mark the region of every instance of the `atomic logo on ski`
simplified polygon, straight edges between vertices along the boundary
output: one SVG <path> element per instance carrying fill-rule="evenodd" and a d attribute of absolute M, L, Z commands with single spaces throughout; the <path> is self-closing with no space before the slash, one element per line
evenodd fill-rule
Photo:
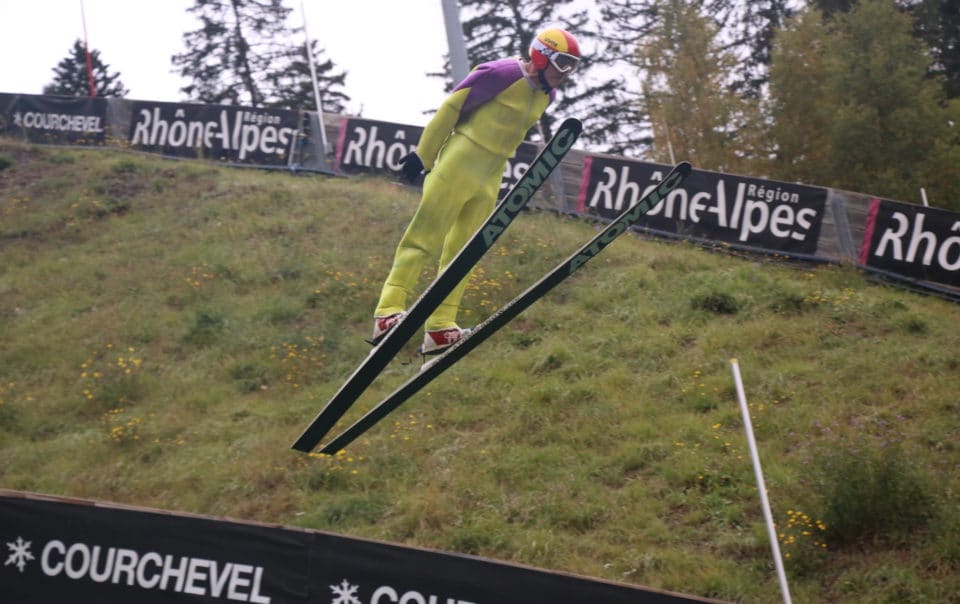
<path fill-rule="evenodd" d="M 492 245 L 510 223 L 517 212 L 524 208 L 535 193 L 570 149 L 578 137 L 573 131 L 561 130 L 544 150 L 538 160 L 533 162 L 521 181 L 508 195 L 488 223 L 482 230 L 484 241 L 488 247 Z"/>
<path fill-rule="evenodd" d="M 645 214 L 655 207 L 685 178 L 686 174 L 681 171 L 675 170 L 670 173 L 653 191 L 624 213 L 585 248 L 570 261 L 570 273 L 574 272 L 598 253 L 611 242 L 627 230 Z"/>

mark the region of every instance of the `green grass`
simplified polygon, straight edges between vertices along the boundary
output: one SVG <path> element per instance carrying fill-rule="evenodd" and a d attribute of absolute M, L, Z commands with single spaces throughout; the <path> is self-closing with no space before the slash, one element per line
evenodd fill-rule
<path fill-rule="evenodd" d="M 795 602 L 949 602 L 960 592 L 959 420 L 960 310 L 955 304 L 871 282 L 851 267 L 788 265 L 709 252 L 694 246 L 625 236 L 339 456 L 296 454 L 287 447 L 367 352 L 371 313 L 395 246 L 418 201 L 413 192 L 382 180 L 291 176 L 106 151 L 40 148 L 0 143 L 0 487 L 302 526 L 484 556 L 733 601 L 776 601 L 777 586 L 728 361 L 739 359 Z M 472 325 L 515 296 L 596 232 L 591 223 L 544 213 L 523 214 L 479 266 L 466 293 L 462 323 Z M 349 422 L 419 369 L 413 341 L 343 421 Z"/>

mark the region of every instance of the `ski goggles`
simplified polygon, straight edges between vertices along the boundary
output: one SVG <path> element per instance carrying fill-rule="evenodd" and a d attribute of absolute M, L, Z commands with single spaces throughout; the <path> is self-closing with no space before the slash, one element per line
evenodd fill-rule
<path fill-rule="evenodd" d="M 557 51 L 555 51 L 549 55 L 549 61 L 560 73 L 567 73 L 573 70 L 579 63 L 580 59 L 570 54 Z"/>
<path fill-rule="evenodd" d="M 569 73 L 578 65 L 580 58 L 571 54 L 557 50 L 548 46 L 539 40 L 534 40 L 532 48 L 539 52 L 546 57 L 551 65 L 561 73 Z"/>

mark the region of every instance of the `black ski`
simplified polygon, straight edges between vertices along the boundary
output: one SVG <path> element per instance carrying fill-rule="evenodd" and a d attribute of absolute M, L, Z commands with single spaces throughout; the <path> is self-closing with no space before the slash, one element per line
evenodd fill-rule
<path fill-rule="evenodd" d="M 558 128 L 553 136 L 531 163 L 529 168 L 499 203 L 489 218 L 478 230 L 454 259 L 407 311 L 406 315 L 371 352 L 293 444 L 291 448 L 305 452 L 311 451 L 369 386 L 439 305 L 482 257 L 514 219 L 526 206 L 534 194 L 574 144 L 582 130 L 581 121 L 568 117 Z"/>
<path fill-rule="evenodd" d="M 366 414 L 321 449 L 322 453 L 333 455 L 344 448 L 429 383 L 435 378 L 577 270 L 633 225 L 647 212 L 658 204 L 667 194 L 678 186 L 691 172 L 690 163 L 682 162 L 675 167 L 657 186 L 634 206 L 626 210 L 583 247 L 525 291 L 478 325 L 469 336 L 460 340 L 439 357 L 427 363 L 419 373 L 411 378 Z"/>

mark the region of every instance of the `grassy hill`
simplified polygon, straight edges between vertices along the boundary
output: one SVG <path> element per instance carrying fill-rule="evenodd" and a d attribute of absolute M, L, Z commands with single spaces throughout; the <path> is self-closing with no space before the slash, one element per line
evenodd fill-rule
<path fill-rule="evenodd" d="M 367 352 L 372 309 L 395 246 L 417 203 L 416 193 L 381 179 L 343 179 L 243 170 L 108 151 L 28 147 L 7 140 L 0 152 L 0 487 L 302 526 L 489 557 L 732 601 L 773 602 L 779 595 L 729 366 L 732 356 L 740 362 L 795 602 L 957 602 L 960 591 L 960 398 L 960 307 L 869 281 L 851 267 L 793 265 L 710 252 L 697 247 L 625 236 L 349 449 L 336 457 L 297 454 L 287 447 Z M 522 215 L 479 267 L 466 294 L 463 324 L 477 322 L 526 287 L 594 234 L 595 225 L 545 212 Z M 420 367 L 413 341 L 343 422 L 351 421 Z"/>

